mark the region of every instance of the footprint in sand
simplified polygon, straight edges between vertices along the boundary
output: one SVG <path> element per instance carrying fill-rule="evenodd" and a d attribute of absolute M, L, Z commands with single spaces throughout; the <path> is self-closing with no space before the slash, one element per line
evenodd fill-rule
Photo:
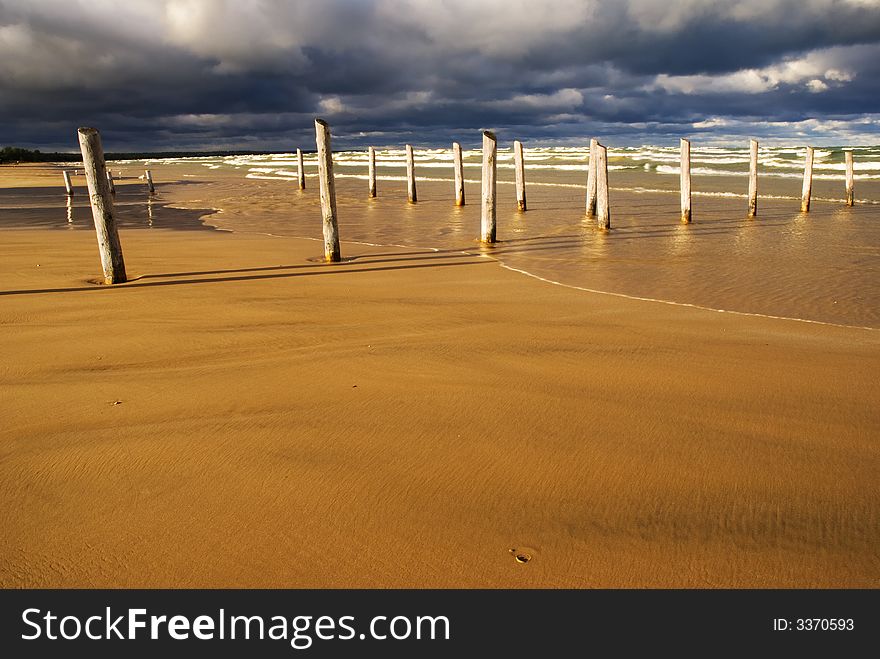
<path fill-rule="evenodd" d="M 517 563 L 526 564 L 530 562 L 536 554 L 536 550 L 529 547 L 520 547 L 518 548 L 510 548 L 508 551 Z"/>

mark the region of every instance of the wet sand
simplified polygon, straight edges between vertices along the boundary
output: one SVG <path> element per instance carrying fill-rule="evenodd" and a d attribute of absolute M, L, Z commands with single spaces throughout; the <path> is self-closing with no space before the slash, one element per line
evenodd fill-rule
<path fill-rule="evenodd" d="M 343 244 L 346 264 L 317 264 L 321 243 L 289 236 L 154 228 L 121 230 L 131 283 L 113 288 L 90 283 L 100 274 L 93 232 L 19 228 L 0 230 L 0 324 L 4 348 L 0 386 L 0 526 L 0 586 L 247 587 L 878 587 L 880 582 L 879 332 L 730 314 L 590 293 L 548 284 L 501 267 L 489 252 L 439 251 Z M 211 195 L 197 184 L 185 188 L 193 206 L 204 208 Z M 175 210 L 159 205 L 155 211 L 170 223 Z M 510 550 L 532 556 L 519 564 Z M 160 202 L 176 194 L 160 187 Z"/>

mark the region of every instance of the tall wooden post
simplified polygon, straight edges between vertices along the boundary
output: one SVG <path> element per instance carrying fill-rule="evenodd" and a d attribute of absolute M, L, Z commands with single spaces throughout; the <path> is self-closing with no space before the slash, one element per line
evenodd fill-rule
<path fill-rule="evenodd" d="M 93 128 L 83 127 L 78 129 L 78 136 L 81 149 L 95 227 L 104 276 L 105 284 L 123 283 L 127 281 L 123 256 L 114 214 L 112 197 L 109 188 L 103 151 L 99 131 Z"/>
<path fill-rule="evenodd" d="M 116 194 L 115 184 L 111 173 L 109 168 L 106 173 L 109 188 L 112 195 Z"/>
<path fill-rule="evenodd" d="M 149 192 L 151 194 L 155 193 L 155 190 L 151 172 L 148 168 L 145 172 L 145 175 L 148 186 Z"/>
<path fill-rule="evenodd" d="M 462 151 L 460 143 L 453 142 L 454 177 L 455 195 L 455 206 L 465 206 L 465 201 L 464 178 L 463 170 Z"/>
<path fill-rule="evenodd" d="M 482 193 L 481 216 L 481 242 L 491 244 L 496 242 L 496 193 L 497 189 L 496 180 L 497 143 L 495 134 L 490 131 L 484 131 L 482 146 Z"/>
<path fill-rule="evenodd" d="M 590 144 L 588 172 L 586 203 L 586 215 L 589 217 L 595 217 L 597 208 L 597 201 L 596 156 L 596 151 L 598 144 L 598 139 L 591 139 Z"/>
<path fill-rule="evenodd" d="M 324 120 L 316 118 L 315 122 L 319 181 L 322 212 L 325 260 L 329 262 L 339 262 L 341 258 L 338 230 L 337 215 L 330 128 Z"/>
<path fill-rule="evenodd" d="M 609 191 L 608 182 L 607 153 L 607 148 L 597 143 L 595 147 L 596 163 L 596 172 L 595 176 L 597 193 L 596 196 L 596 204 L 597 226 L 601 229 L 606 230 L 611 228 Z"/>
<path fill-rule="evenodd" d="M 846 169 L 845 180 L 846 202 L 847 206 L 854 206 L 854 172 L 853 151 L 848 150 L 844 152 Z"/>
<path fill-rule="evenodd" d="M 759 143 L 755 140 L 750 140 L 750 166 L 748 192 L 748 217 L 755 217 L 757 214 L 757 181 L 758 151 Z"/>
<path fill-rule="evenodd" d="M 417 203 L 417 197 L 414 164 L 414 157 L 412 145 L 406 143 L 406 157 L 407 179 L 407 191 L 408 201 L 411 203 Z"/>
<path fill-rule="evenodd" d="M 374 147 L 370 146 L 368 149 L 368 174 L 369 198 L 377 198 L 376 158 Z"/>
<path fill-rule="evenodd" d="M 681 199 L 681 221 L 684 223 L 690 223 L 692 218 L 691 207 L 691 186 L 690 163 L 690 141 L 686 139 L 681 139 L 680 189 Z"/>
<path fill-rule="evenodd" d="M 297 175 L 298 185 L 300 190 L 304 190 L 306 186 L 305 172 L 304 167 L 303 154 L 301 149 L 297 148 L 296 152 L 297 158 Z"/>
<path fill-rule="evenodd" d="M 74 196 L 74 192 L 69 171 L 64 170 L 62 172 L 66 190 L 66 196 L 70 197 Z"/>
<path fill-rule="evenodd" d="M 801 208 L 801 212 L 808 212 L 810 209 L 811 189 L 812 181 L 812 172 L 814 155 L 814 151 L 813 147 L 807 147 L 805 163 L 804 177 L 802 191 Z"/>
<path fill-rule="evenodd" d="M 519 211 L 527 211 L 525 184 L 524 159 L 523 154 L 523 147 L 521 142 L 517 140 L 513 142 L 514 153 L 515 171 L 517 206 Z"/>

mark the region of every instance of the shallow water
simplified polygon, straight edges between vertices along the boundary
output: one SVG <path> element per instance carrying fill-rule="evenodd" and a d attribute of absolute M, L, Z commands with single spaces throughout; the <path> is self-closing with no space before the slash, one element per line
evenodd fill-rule
<path fill-rule="evenodd" d="M 650 148 L 612 152 L 610 179 L 613 230 L 599 231 L 583 214 L 587 150 L 526 150 L 528 212 L 516 212 L 510 151 L 499 153 L 498 245 L 482 249 L 474 240 L 479 231 L 479 152 L 465 152 L 468 206 L 457 208 L 452 205 L 451 152 L 435 150 L 417 153 L 419 203 L 406 204 L 403 151 L 379 151 L 379 199 L 366 199 L 366 158 L 364 153 L 335 154 L 340 232 L 344 239 L 384 245 L 416 246 L 436 250 L 482 250 L 507 266 L 553 282 L 587 289 L 718 309 L 880 329 L 880 148 L 856 149 L 856 207 L 843 206 L 842 150 L 817 149 L 811 212 L 799 213 L 803 151 L 790 148 L 762 149 L 758 218 L 745 217 L 748 149 L 693 149 L 692 166 L 705 161 L 717 175 L 694 174 L 693 224 L 683 226 L 678 219 L 678 176 L 658 171 L 666 160 L 678 159 L 678 149 Z M 223 211 L 210 220 L 224 228 L 320 238 L 320 214 L 311 155 L 306 158 L 309 187 L 304 193 L 294 188 L 295 160 L 292 156 L 233 157 L 199 164 L 221 178 L 213 193 Z"/>
<path fill-rule="evenodd" d="M 843 206 L 842 150 L 817 149 L 811 212 L 799 213 L 803 151 L 789 148 L 761 149 L 758 218 L 745 217 L 748 149 L 693 149 L 693 224 L 679 223 L 677 149 L 646 147 L 638 149 L 610 151 L 612 231 L 601 231 L 583 214 L 587 151 L 583 149 L 526 150 L 528 212 L 516 211 L 510 151 L 499 152 L 498 245 L 482 248 L 475 239 L 479 232 L 479 152 L 466 152 L 466 207 L 453 207 L 451 151 L 434 150 L 417 152 L 419 203 L 406 203 L 403 151 L 379 151 L 379 198 L 367 199 L 365 153 L 334 154 L 341 239 L 388 246 L 420 247 L 440 258 L 445 250 L 481 251 L 511 268 L 552 282 L 585 289 L 731 311 L 880 329 L 880 147 L 856 149 L 856 207 Z M 167 167 L 166 177 L 200 184 L 159 185 L 159 198 L 194 208 L 218 208 L 206 221 L 217 228 L 321 239 L 321 225 L 314 154 L 306 156 L 307 190 L 296 190 L 294 155 L 282 155 L 149 161 L 155 176 Z M 114 163 L 114 167 L 142 167 L 142 163 Z M 697 172 L 704 165 L 711 175 Z"/>

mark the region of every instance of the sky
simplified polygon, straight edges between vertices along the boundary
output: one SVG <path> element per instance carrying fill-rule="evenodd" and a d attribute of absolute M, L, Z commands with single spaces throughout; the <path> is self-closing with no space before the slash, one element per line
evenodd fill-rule
<path fill-rule="evenodd" d="M 0 144 L 76 152 L 76 127 L 88 124 L 101 130 L 106 151 L 314 149 L 314 117 L 321 116 L 331 124 L 335 149 L 412 144 L 418 146 L 477 145 L 481 129 L 495 129 L 500 140 L 520 139 L 528 146 L 582 145 L 595 135 L 609 145 L 670 144 L 685 136 L 704 144 L 739 144 L 753 136 L 772 144 L 858 145 L 880 143 L 880 0 L 532 0 L 327 0 L 292 2 L 265 0 L 0 0 Z"/>

